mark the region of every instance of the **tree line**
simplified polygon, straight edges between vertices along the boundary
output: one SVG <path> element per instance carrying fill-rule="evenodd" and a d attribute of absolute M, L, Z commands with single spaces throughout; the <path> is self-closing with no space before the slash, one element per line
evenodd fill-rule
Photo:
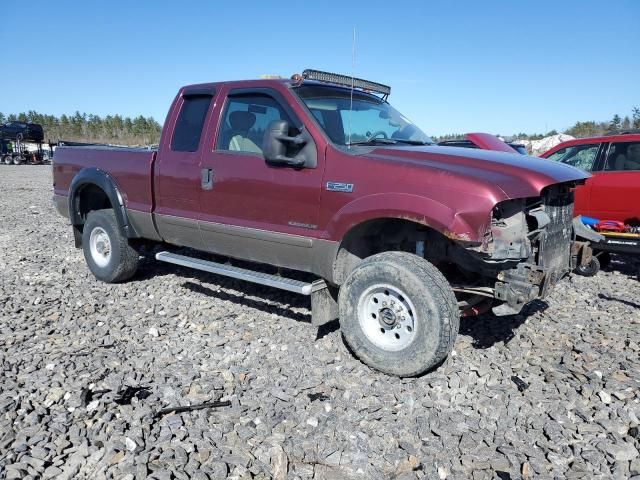
<path fill-rule="evenodd" d="M 45 142 L 56 142 L 60 140 L 94 143 L 105 143 L 119 145 L 150 145 L 159 143 L 161 125 L 152 117 L 145 117 L 141 115 L 133 118 L 119 115 L 107 115 L 103 117 L 98 115 L 76 112 L 70 116 L 65 114 L 58 116 L 42 114 L 35 111 L 31 111 L 17 114 L 10 114 L 6 115 L 0 112 L 0 124 L 13 121 L 34 122 L 43 126 Z"/>
<path fill-rule="evenodd" d="M 630 130 L 640 129 L 640 107 L 632 108 L 631 116 L 627 115 L 622 117 L 616 113 L 610 121 L 601 122 L 591 121 L 578 121 L 572 126 L 561 132 L 563 133 L 578 138 L 598 136 Z M 529 134 L 522 132 L 511 135 L 506 137 L 513 139 L 538 140 L 545 137 L 555 135 L 559 133 L 557 130 L 552 130 L 543 134 L 539 133 Z M 439 141 L 464 139 L 464 134 L 458 134 L 457 133 L 444 135 L 439 137 L 434 137 L 434 140 Z"/>
<path fill-rule="evenodd" d="M 47 115 L 32 111 L 24 113 L 6 115 L 0 112 L 0 124 L 11 121 L 34 122 L 43 126 L 46 141 L 56 142 L 62 140 L 84 142 L 106 143 L 120 145 L 149 145 L 158 144 L 162 127 L 153 117 L 145 117 L 141 115 L 133 118 L 119 115 L 107 115 L 103 117 L 98 115 L 76 112 L 72 115 L 63 114 L 59 117 L 52 115 Z M 633 107 L 631 114 L 623 117 L 617 114 L 608 122 L 585 121 L 579 121 L 562 132 L 578 138 L 596 136 L 634 129 L 640 129 L 640 107 Z M 538 133 L 530 134 L 522 132 L 509 136 L 513 139 L 522 139 L 535 140 L 560 133 L 554 129 L 543 134 Z M 453 133 L 433 138 L 437 141 L 464 139 L 464 134 Z"/>

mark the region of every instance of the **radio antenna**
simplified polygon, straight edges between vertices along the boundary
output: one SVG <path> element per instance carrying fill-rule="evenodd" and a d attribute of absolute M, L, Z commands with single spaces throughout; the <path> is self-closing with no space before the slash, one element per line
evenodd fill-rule
<path fill-rule="evenodd" d="M 356 30 L 355 25 L 353 29 L 352 50 L 352 71 L 351 82 L 350 101 L 349 120 L 348 141 L 347 145 L 349 149 L 351 145 L 352 121 L 352 117 L 353 97 L 355 72 L 356 52 Z"/>

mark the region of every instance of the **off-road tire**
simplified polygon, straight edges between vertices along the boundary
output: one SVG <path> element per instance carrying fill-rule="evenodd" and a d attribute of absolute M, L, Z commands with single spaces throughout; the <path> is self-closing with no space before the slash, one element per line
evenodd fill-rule
<path fill-rule="evenodd" d="M 116 283 L 128 280 L 135 274 L 139 261 L 139 254 L 130 244 L 119 228 L 114 211 L 110 209 L 104 209 L 90 212 L 84 225 L 82 237 L 82 246 L 85 259 L 89 269 L 96 278 L 107 283 Z M 104 231 L 108 237 L 110 245 L 110 252 L 108 263 L 103 266 L 97 264 L 91 250 L 91 233 L 97 229 Z"/>
<path fill-rule="evenodd" d="M 579 275 L 587 277 L 591 277 L 596 275 L 600 269 L 600 263 L 597 257 L 593 256 L 589 264 L 576 267 L 575 272 Z"/>
<path fill-rule="evenodd" d="M 440 364 L 452 350 L 459 329 L 460 315 L 456 298 L 448 282 L 438 269 L 421 257 L 405 252 L 384 252 L 365 259 L 350 273 L 339 292 L 340 327 L 346 342 L 358 358 L 371 367 L 388 374 L 404 377 L 419 375 Z M 365 328 L 371 329 L 371 325 L 363 327 L 369 316 L 362 314 L 361 301 L 371 296 L 377 285 L 388 285 L 405 293 L 415 310 L 411 317 L 414 327 L 410 342 L 400 350 L 392 351 L 375 344 L 365 332 Z"/>

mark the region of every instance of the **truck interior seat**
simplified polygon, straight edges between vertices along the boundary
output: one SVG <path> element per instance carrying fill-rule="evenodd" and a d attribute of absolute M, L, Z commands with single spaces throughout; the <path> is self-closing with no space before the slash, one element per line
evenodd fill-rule
<path fill-rule="evenodd" d="M 230 131 L 227 138 L 229 138 L 228 146 L 228 150 L 233 151 L 241 151 L 257 153 L 262 153 L 262 149 L 249 137 L 249 130 L 255 125 L 256 117 L 254 113 L 246 111 L 235 111 L 229 114 Z"/>

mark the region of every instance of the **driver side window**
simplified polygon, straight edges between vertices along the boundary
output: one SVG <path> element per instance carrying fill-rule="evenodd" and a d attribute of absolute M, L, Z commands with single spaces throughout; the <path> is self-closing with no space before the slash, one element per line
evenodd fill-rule
<path fill-rule="evenodd" d="M 592 171 L 596 160 L 600 144 L 589 144 L 566 147 L 561 149 L 548 156 L 547 159 L 556 161 L 582 169 L 588 172 Z"/>
<path fill-rule="evenodd" d="M 269 124 L 275 120 L 285 120 L 291 124 L 291 120 L 284 110 L 275 99 L 267 95 L 259 94 L 247 94 L 245 95 L 230 95 L 227 100 L 221 126 L 221 131 L 216 142 L 216 150 L 262 154 L 262 146 L 264 134 Z"/>

